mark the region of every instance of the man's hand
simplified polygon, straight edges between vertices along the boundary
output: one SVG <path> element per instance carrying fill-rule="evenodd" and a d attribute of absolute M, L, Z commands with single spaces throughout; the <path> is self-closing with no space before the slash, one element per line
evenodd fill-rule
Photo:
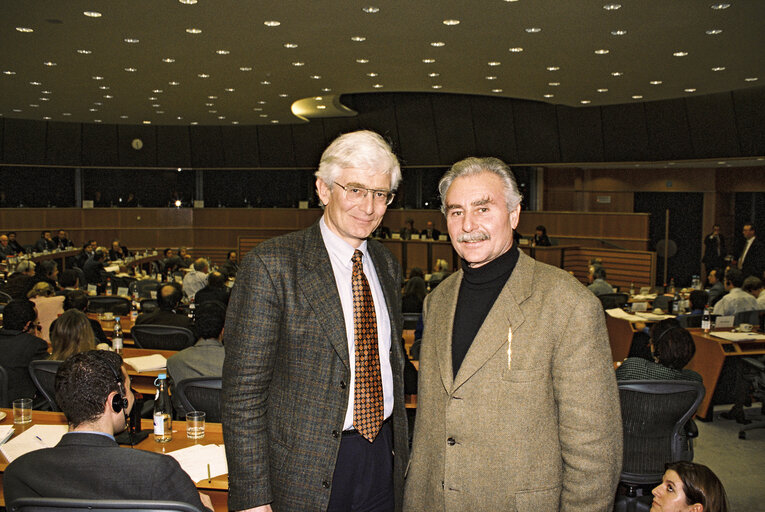
<path fill-rule="evenodd" d="M 210 510 L 213 510 L 213 506 L 211 500 L 211 498 L 207 495 L 203 493 L 199 492 L 199 496 L 201 501 L 204 506 Z"/>
<path fill-rule="evenodd" d="M 269 503 L 268 505 L 264 505 L 240 511 L 238 512 L 272 512 L 272 509 Z"/>

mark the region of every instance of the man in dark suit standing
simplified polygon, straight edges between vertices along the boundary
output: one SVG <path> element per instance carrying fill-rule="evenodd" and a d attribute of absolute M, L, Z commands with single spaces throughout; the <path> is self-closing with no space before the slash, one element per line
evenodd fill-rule
<path fill-rule="evenodd" d="M 739 256 L 736 262 L 737 266 L 743 273 L 744 277 L 755 276 L 762 279 L 765 268 L 765 242 L 757 238 L 754 225 L 749 223 L 743 226 L 742 231 L 744 238 L 744 243 L 739 253 Z"/>
<path fill-rule="evenodd" d="M 712 269 L 725 268 L 725 258 L 726 254 L 724 237 L 720 232 L 721 229 L 719 224 L 715 224 L 711 233 L 704 238 L 704 253 L 702 261 L 708 274 Z"/>
<path fill-rule="evenodd" d="M 142 500 L 165 500 L 185 502 L 202 510 L 203 506 L 212 509 L 210 498 L 198 492 L 194 484 L 175 459 L 162 454 L 119 447 L 113 436 L 125 429 L 128 415 L 134 403 L 129 377 L 122 365 L 122 358 L 114 352 L 93 350 L 75 355 L 63 362 L 56 375 L 55 385 L 56 401 L 66 416 L 70 429 L 55 447 L 32 451 L 18 458 L 7 467 L 3 476 L 4 495 L 7 504 L 24 497 Z"/>
<path fill-rule="evenodd" d="M 402 510 L 403 476 L 408 458 L 407 425 L 403 391 L 403 351 L 401 343 L 400 265 L 379 242 L 366 239 L 380 223 L 401 177 L 399 163 L 386 142 L 375 132 L 361 131 L 342 135 L 325 150 L 317 171 L 316 189 L 325 212 L 319 222 L 306 229 L 263 242 L 247 255 L 239 270 L 229 306 L 224 336 L 226 351 L 223 373 L 223 428 L 229 471 L 229 507 L 234 510 L 294 512 L 367 510 L 371 511 Z"/>

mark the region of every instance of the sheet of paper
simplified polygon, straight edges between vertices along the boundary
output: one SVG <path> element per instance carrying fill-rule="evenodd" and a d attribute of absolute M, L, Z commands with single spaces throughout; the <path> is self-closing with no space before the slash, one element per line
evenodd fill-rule
<path fill-rule="evenodd" d="M 11 462 L 22 455 L 35 450 L 55 446 L 60 440 L 63 435 L 68 432 L 68 425 L 35 425 L 0 446 L 0 450 L 9 462 Z"/>
<path fill-rule="evenodd" d="M 115 273 L 119 272 L 119 265 L 112 265 L 105 267 L 104 271 L 109 272 Z"/>
<path fill-rule="evenodd" d="M 647 312 L 640 312 L 635 314 L 640 317 L 643 321 L 647 320 L 652 321 L 660 321 L 666 319 L 673 318 L 676 316 L 669 314 L 658 314 Z"/>
<path fill-rule="evenodd" d="M 11 425 L 0 425 L 0 444 L 4 443 L 13 435 L 14 431 L 14 427 Z"/>
<path fill-rule="evenodd" d="M 709 335 L 730 341 L 736 342 L 745 341 L 765 340 L 765 335 L 761 334 L 753 333 L 732 332 L 726 331 L 712 331 Z"/>
<path fill-rule="evenodd" d="M 174 451 L 167 454 L 176 459 L 194 482 L 197 482 L 208 479 L 208 463 L 210 468 L 210 477 L 214 477 L 227 474 L 228 472 L 224 445 L 208 444 L 210 445 L 196 445 Z"/>
<path fill-rule="evenodd" d="M 160 354 L 152 354 L 152 355 L 127 358 L 123 361 L 139 372 L 151 371 L 165 369 L 167 364 L 166 358 Z"/>
<path fill-rule="evenodd" d="M 127 297 L 129 293 L 128 287 L 118 287 L 117 294 L 118 296 L 122 296 Z"/>

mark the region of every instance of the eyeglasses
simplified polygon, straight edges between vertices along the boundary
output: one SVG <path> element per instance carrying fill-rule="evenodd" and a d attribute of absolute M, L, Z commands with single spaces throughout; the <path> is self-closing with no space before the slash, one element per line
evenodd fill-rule
<path fill-rule="evenodd" d="M 353 184 L 342 185 L 336 182 L 334 183 L 343 189 L 345 199 L 353 203 L 357 203 L 364 199 L 371 191 L 374 202 L 379 205 L 390 205 L 395 197 L 395 193 L 387 190 L 372 189 L 366 188 Z"/>

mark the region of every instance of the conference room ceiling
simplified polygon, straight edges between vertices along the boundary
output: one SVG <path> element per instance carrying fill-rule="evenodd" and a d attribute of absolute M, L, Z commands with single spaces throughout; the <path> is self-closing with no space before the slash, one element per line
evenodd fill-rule
<path fill-rule="evenodd" d="M 428 92 L 473 94 L 524 99 L 577 107 L 652 101 L 731 91 L 761 85 L 765 78 L 765 1 L 761 0 L 517 0 L 362 0 L 247 1 L 243 0 L 4 0 L 0 5 L 0 115 L 10 118 L 93 123 L 174 125 L 288 124 L 306 122 L 291 111 L 293 103 L 302 99 L 304 116 L 354 115 L 339 102 L 341 94 L 373 92 Z"/>

